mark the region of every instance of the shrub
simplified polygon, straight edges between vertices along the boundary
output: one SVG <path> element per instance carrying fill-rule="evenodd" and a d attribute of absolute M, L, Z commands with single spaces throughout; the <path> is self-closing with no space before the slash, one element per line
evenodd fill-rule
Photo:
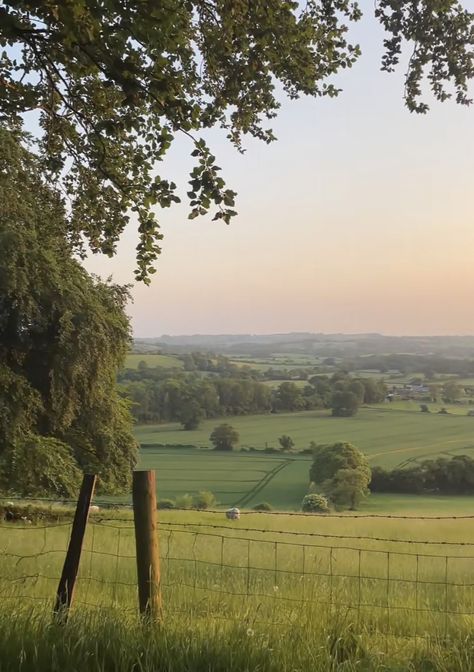
<path fill-rule="evenodd" d="M 304 497 L 302 503 L 302 511 L 305 512 L 317 513 L 318 512 L 324 513 L 329 511 L 328 500 L 324 495 L 313 493 L 314 494 L 309 494 Z"/>
<path fill-rule="evenodd" d="M 213 445 L 215 450 L 219 450 L 232 451 L 234 447 L 239 441 L 239 433 L 232 426 L 227 423 L 223 423 L 214 429 L 210 436 L 210 440 Z"/>
<path fill-rule="evenodd" d="M 272 511 L 273 509 L 272 505 L 267 502 L 263 502 L 254 506 L 253 509 L 255 511 Z"/>
<path fill-rule="evenodd" d="M 438 412 L 438 414 L 447 414 L 449 413 L 447 409 L 444 407 L 442 407 Z"/>
<path fill-rule="evenodd" d="M 170 499 L 161 499 L 163 500 L 158 500 L 157 504 L 157 508 L 160 509 L 173 509 L 176 507 L 176 503 L 174 500 Z"/>
<path fill-rule="evenodd" d="M 193 503 L 194 507 L 198 509 L 207 509 L 211 508 L 216 505 L 216 498 L 214 494 L 209 491 L 200 491 L 194 498 Z"/>
<path fill-rule="evenodd" d="M 474 417 L 474 410 L 472 409 L 468 411 L 467 414 L 468 416 L 473 417 Z"/>
<path fill-rule="evenodd" d="M 295 444 L 293 440 L 290 436 L 286 435 L 282 435 L 278 440 L 282 450 L 287 451 L 291 450 L 294 446 Z"/>
<path fill-rule="evenodd" d="M 189 494 L 185 494 L 176 498 L 176 508 L 185 509 L 189 509 L 193 507 L 194 501 L 193 497 Z"/>
<path fill-rule="evenodd" d="M 420 411 L 424 413 L 429 413 L 430 411 L 429 407 L 425 404 L 421 404 L 420 407 Z"/>

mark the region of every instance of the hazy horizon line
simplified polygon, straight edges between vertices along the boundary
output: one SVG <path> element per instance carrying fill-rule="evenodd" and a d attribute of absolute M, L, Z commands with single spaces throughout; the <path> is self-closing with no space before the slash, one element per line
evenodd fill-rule
<path fill-rule="evenodd" d="M 147 340 L 153 338 L 162 338 L 169 337 L 173 338 L 194 337 L 212 337 L 221 336 L 225 337 L 234 336 L 242 337 L 251 336 L 330 336 L 377 336 L 387 338 L 459 338 L 474 337 L 474 333 L 468 333 L 448 334 L 444 333 L 432 334 L 407 334 L 398 335 L 380 332 L 354 332 L 350 331 L 324 332 L 298 331 L 288 331 L 250 332 L 204 332 L 172 333 L 166 333 L 144 336 L 132 336 L 136 340 Z"/>

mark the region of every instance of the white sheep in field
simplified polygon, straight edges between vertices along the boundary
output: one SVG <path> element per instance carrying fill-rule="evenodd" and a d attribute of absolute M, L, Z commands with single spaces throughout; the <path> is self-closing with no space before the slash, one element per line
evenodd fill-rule
<path fill-rule="evenodd" d="M 226 511 L 226 518 L 230 520 L 239 520 L 240 518 L 240 510 L 236 507 L 232 507 Z"/>
<path fill-rule="evenodd" d="M 98 512 L 100 510 L 99 506 L 95 505 L 91 505 L 90 508 L 90 512 Z"/>

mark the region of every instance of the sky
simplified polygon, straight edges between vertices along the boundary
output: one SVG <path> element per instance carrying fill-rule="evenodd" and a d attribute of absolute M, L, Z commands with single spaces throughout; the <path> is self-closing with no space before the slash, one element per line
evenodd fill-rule
<path fill-rule="evenodd" d="M 196 333 L 373 332 L 396 335 L 459 334 L 474 333 L 474 226 L 473 203 L 474 150 L 473 108 L 434 102 L 428 115 L 411 115 L 403 104 L 403 71 L 390 75 L 379 71 L 383 31 L 369 14 L 352 34 L 364 51 L 359 63 L 334 81 L 344 89 L 337 99 L 282 100 L 280 114 L 271 124 L 279 140 L 269 146 L 254 140 L 245 141 L 246 153 L 240 156 L 218 130 L 207 137 L 229 187 L 237 191 L 237 216 L 229 226 L 206 217 L 188 220 L 186 203 L 157 213 L 165 236 L 152 285 L 134 284 L 129 310 L 135 337 Z M 133 221 L 124 235 L 114 260 L 95 255 L 86 262 L 87 269 L 121 283 L 133 282 L 136 235 Z M 185 196 L 192 149 L 186 139 L 179 139 L 160 169 L 160 174 L 176 181 Z"/>

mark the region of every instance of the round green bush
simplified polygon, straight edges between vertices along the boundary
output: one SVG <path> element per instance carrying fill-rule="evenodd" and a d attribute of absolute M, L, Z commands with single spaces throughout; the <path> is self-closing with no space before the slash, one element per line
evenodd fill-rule
<path fill-rule="evenodd" d="M 309 494 L 304 497 L 302 503 L 302 512 L 319 513 L 324 513 L 329 511 L 329 507 L 327 498 L 323 495 L 315 493 Z"/>
<path fill-rule="evenodd" d="M 177 506 L 176 505 L 175 501 L 171 499 L 161 499 L 163 500 L 158 500 L 157 504 L 157 508 L 160 509 L 173 509 Z"/>
<path fill-rule="evenodd" d="M 176 508 L 181 509 L 189 509 L 193 508 L 194 504 L 194 500 L 193 496 L 187 493 L 176 498 Z"/>
<path fill-rule="evenodd" d="M 272 505 L 267 502 L 263 502 L 254 506 L 253 509 L 255 511 L 272 511 L 273 509 Z"/>
<path fill-rule="evenodd" d="M 209 509 L 215 506 L 217 502 L 215 496 L 212 492 L 208 491 L 201 491 L 193 498 L 193 504 L 194 508 L 205 510 L 205 509 Z"/>

